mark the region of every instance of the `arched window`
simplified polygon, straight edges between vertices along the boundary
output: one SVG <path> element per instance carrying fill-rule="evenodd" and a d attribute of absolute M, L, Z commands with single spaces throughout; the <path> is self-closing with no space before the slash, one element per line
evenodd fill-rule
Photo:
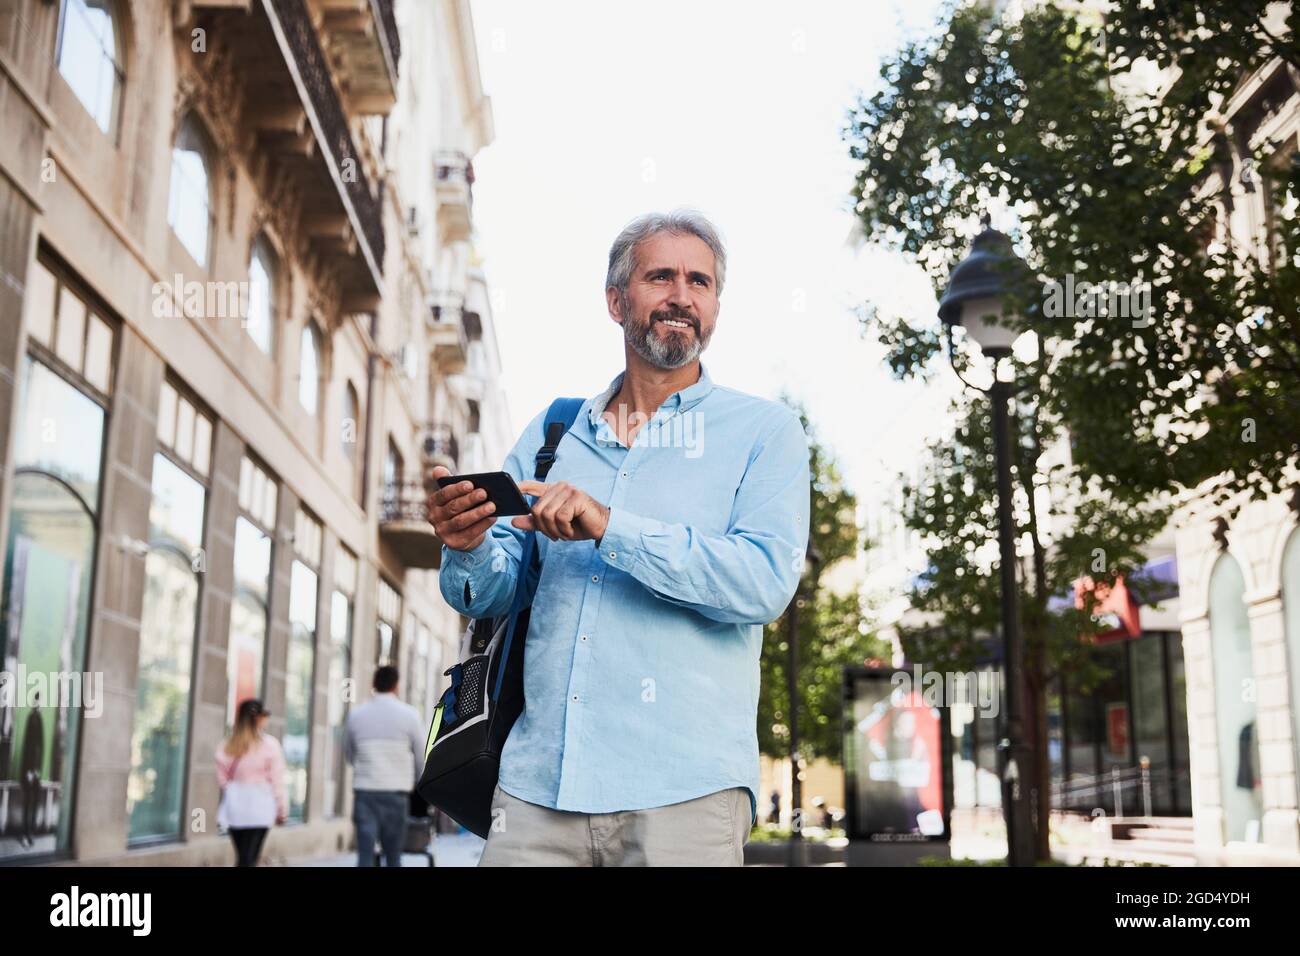
<path fill-rule="evenodd" d="M 274 330 L 276 259 L 265 237 L 259 236 L 253 244 L 249 265 L 249 288 L 248 307 L 245 325 L 246 330 L 261 351 L 268 355 L 273 355 Z"/>
<path fill-rule="evenodd" d="M 360 487 L 358 468 L 358 449 L 361 428 L 359 402 L 356 390 L 349 381 L 345 386 L 343 413 L 340 430 L 340 438 L 343 455 L 349 466 L 350 488 L 355 498 L 359 496 Z"/>
<path fill-rule="evenodd" d="M 1300 529 L 1291 534 L 1284 553 L 1282 564 L 1282 592 L 1291 696 L 1291 709 L 1294 721 L 1292 731 L 1298 758 L 1300 757 Z M 1300 758 L 1296 764 L 1300 767 Z"/>
<path fill-rule="evenodd" d="M 124 77 L 121 32 L 113 0 L 64 0 L 60 19 L 57 61 L 59 71 L 74 93 L 104 133 L 114 136 Z"/>
<path fill-rule="evenodd" d="M 1225 838 L 1230 841 L 1257 839 L 1262 819 L 1262 805 L 1255 695 L 1246 692 L 1255 679 L 1248 613 L 1244 598 L 1245 582 L 1239 563 L 1229 555 L 1222 555 L 1216 564 L 1210 582 L 1209 611 L 1215 691 L 1215 705 Z"/>
<path fill-rule="evenodd" d="M 304 409 L 314 415 L 318 411 L 320 378 L 319 372 L 320 360 L 320 344 L 319 333 L 314 323 L 309 321 L 304 326 L 301 337 L 300 349 L 299 388 L 299 400 Z"/>
<path fill-rule="evenodd" d="M 168 222 L 182 244 L 198 264 L 208 266 L 209 241 L 212 229 L 211 201 L 208 164 L 211 153 L 208 138 L 195 118 L 188 114 L 182 122 L 173 148 L 168 211 Z"/>

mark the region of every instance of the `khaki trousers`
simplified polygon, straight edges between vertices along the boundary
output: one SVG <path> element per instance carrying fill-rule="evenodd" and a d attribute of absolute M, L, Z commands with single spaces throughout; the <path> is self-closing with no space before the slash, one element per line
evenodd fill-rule
<path fill-rule="evenodd" d="M 743 850 L 751 830 L 751 801 L 746 788 L 731 788 L 680 803 L 642 810 L 592 814 L 557 810 L 528 803 L 496 787 L 492 804 L 493 823 L 478 866 L 742 866 Z"/>

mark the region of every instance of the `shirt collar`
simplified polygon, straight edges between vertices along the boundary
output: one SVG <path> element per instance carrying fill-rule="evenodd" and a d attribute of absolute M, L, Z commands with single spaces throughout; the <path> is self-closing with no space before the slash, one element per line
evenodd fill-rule
<path fill-rule="evenodd" d="M 671 394 L 661 405 L 661 410 L 666 410 L 670 413 L 686 410 L 699 402 L 712 390 L 713 384 L 705 365 L 701 360 L 699 377 L 696 382 Z M 607 389 L 591 401 L 588 412 L 588 419 L 593 428 L 598 428 L 610 400 L 618 393 L 625 376 L 625 371 L 619 373 L 611 382 Z"/>

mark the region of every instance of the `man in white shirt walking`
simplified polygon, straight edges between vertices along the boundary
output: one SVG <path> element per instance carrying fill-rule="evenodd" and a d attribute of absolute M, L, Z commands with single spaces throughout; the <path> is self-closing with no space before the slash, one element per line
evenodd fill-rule
<path fill-rule="evenodd" d="M 345 756 L 354 769 L 354 819 L 359 866 L 375 866 L 374 848 L 377 838 L 381 846 L 386 867 L 399 867 L 405 831 L 409 796 L 423 768 L 425 738 L 420 717 L 415 708 L 401 701 L 397 695 L 399 672 L 394 666 L 382 666 L 375 671 L 372 699 L 351 711 L 346 723 Z"/>

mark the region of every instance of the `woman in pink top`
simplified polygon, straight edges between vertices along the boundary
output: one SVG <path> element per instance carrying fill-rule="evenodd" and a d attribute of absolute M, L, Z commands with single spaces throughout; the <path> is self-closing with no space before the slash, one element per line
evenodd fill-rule
<path fill-rule="evenodd" d="M 228 830 L 237 852 L 237 866 L 255 866 L 263 843 L 270 827 L 284 822 L 287 816 L 284 756 L 278 740 L 262 731 L 269 713 L 258 699 L 249 699 L 239 705 L 234 732 L 216 751 L 217 781 L 222 790 L 222 799 L 218 814 L 218 824 Z"/>

